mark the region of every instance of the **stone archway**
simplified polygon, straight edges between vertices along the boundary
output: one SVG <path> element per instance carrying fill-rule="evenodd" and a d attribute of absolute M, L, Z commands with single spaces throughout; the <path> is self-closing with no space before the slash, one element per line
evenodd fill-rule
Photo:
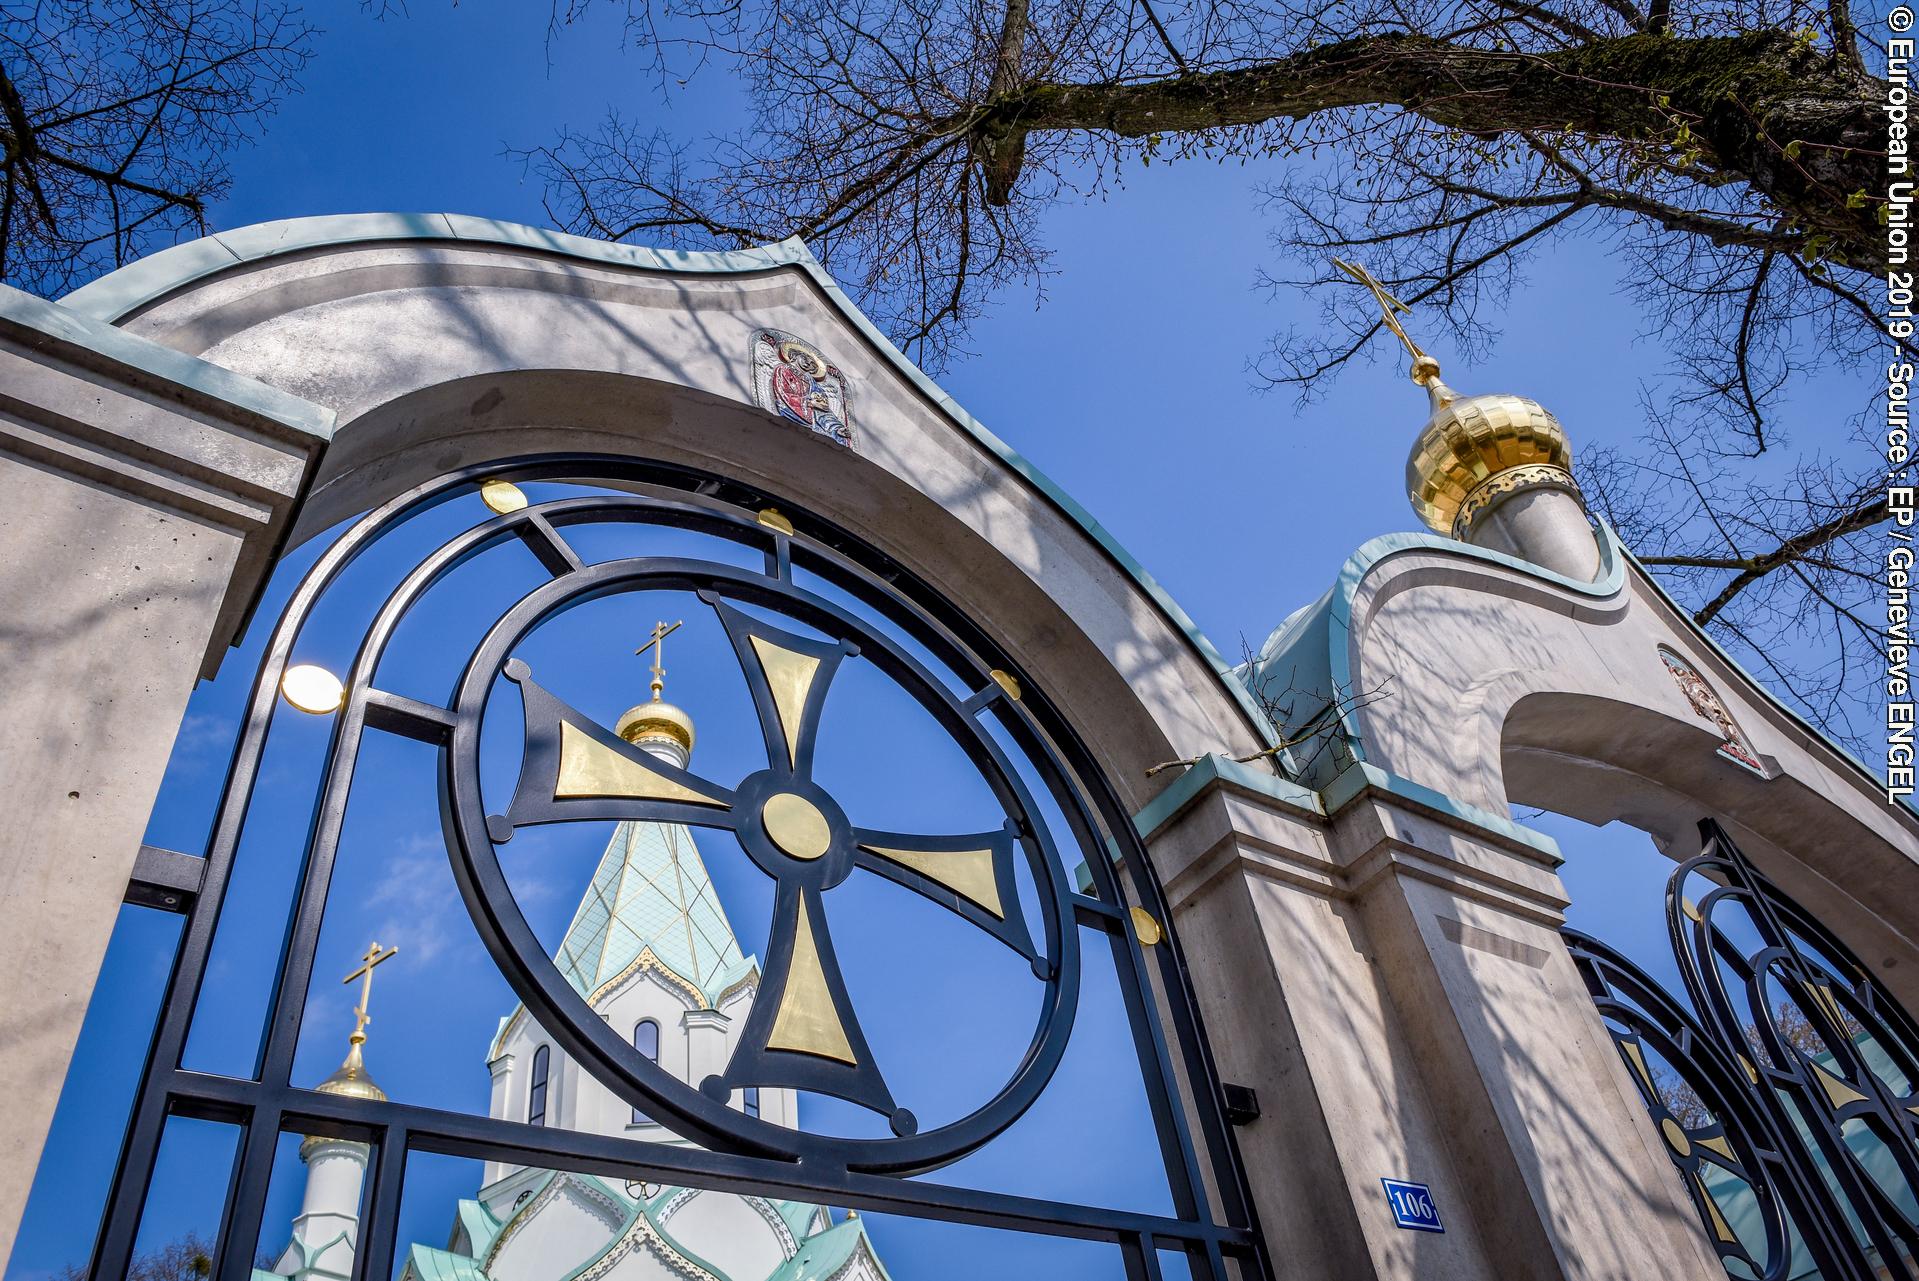
<path fill-rule="evenodd" d="M 879 336 L 797 243 L 734 254 L 662 254 L 472 219 L 314 218 L 221 235 L 222 257 L 193 246 L 157 255 L 79 291 L 69 303 L 134 333 L 334 410 L 339 423 L 293 538 L 453 465 L 548 450 L 642 454 L 756 482 L 835 518 L 949 591 L 962 591 L 1004 623 L 1063 703 L 1097 712 L 1083 733 L 1129 759 L 1110 762 L 1136 808 L 1158 790 L 1143 768 L 1171 756 L 1262 747 L 1263 719 L 1187 616 L 1083 509 L 944 395 Z M 857 445 L 847 451 L 757 406 L 751 340 L 759 332 L 799 333 L 842 369 Z"/>
<path fill-rule="evenodd" d="M 1908 896 L 1859 895 L 1856 888 L 1914 874 L 1919 860 L 1919 819 L 1903 807 L 1888 805 L 1876 781 L 1753 681 L 1692 625 L 1603 528 L 1600 580 L 1580 585 L 1503 555 L 1418 535 L 1376 540 L 1350 562 L 1316 632 L 1294 640 L 1288 658 L 1308 641 L 1325 644 L 1331 678 L 1361 689 L 1389 680 L 1393 694 L 1358 710 L 1348 719 L 1353 753 L 1369 767 L 1504 821 L 1515 801 L 1598 822 L 1620 819 L 1647 831 L 1675 858 L 1695 853 L 1697 820 L 1713 816 L 1728 824 L 1761 868 L 1808 904 L 1860 950 L 1919 972 L 1919 911 Z M 1715 715 L 1736 724 L 1758 758 L 1756 770 L 1719 751 L 1727 736 Z M 1707 685 L 1708 708 L 1672 667 L 1675 660 Z"/>
<path fill-rule="evenodd" d="M 45 999 L 20 1015 L 35 1035 L 0 1060 L 0 1080 L 16 1103 L 0 1143 L 0 1256 L 8 1247 L 113 919 L 134 870 L 142 830 L 195 677 L 212 670 L 245 621 L 267 573 L 288 544 L 458 463 L 557 449 L 664 460 L 730 477 L 827 515 L 992 622 L 1051 701 L 1068 710 L 1134 809 L 1166 783 L 1146 780 L 1144 765 L 1225 745 L 1244 752 L 1262 744 L 1262 720 L 1191 622 L 1091 517 L 904 362 L 797 245 L 730 255 L 663 255 L 463 219 L 366 217 L 247 229 L 157 255 L 56 304 L 0 297 L 0 321 L 18 417 L 1 481 L 12 517 L 5 591 L 41 601 L 45 634 L 114 658 L 75 689 L 57 647 L 15 636 L 22 671 L 45 671 L 6 700 L 24 736 L 14 777 L 47 802 L 10 832 L 0 890 L 17 921 L 0 960 Z M 853 451 L 779 419 L 759 402 L 752 359 L 755 334 L 804 333 L 845 379 L 857 433 Z M 157 852 L 134 880 L 146 893 L 192 899 L 191 871 Z"/>

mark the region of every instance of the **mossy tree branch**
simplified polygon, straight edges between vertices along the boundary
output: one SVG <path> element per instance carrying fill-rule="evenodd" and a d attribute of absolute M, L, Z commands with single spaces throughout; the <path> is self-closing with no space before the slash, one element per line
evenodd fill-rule
<path fill-rule="evenodd" d="M 1254 358 L 1258 377 L 1310 400 L 1355 356 L 1376 349 L 1378 314 L 1328 266 L 1333 255 L 1358 259 L 1419 313 L 1422 337 L 1457 366 L 1480 358 L 1498 337 L 1510 292 L 1535 254 L 1572 240 L 1616 255 L 1619 291 L 1641 308 L 1648 348 L 1666 353 L 1646 392 L 1643 447 L 1586 467 L 1587 493 L 1699 619 L 1837 736 L 1868 706 L 1874 637 L 1858 625 L 1869 581 L 1874 455 L 1833 453 L 1830 397 L 1800 406 L 1821 435 L 1798 447 L 1780 413 L 1811 375 L 1883 364 L 1888 340 L 1869 300 L 1884 288 L 1883 58 L 1844 0 L 1204 0 L 1175 7 L 1130 0 L 713 0 L 722 16 L 688 43 L 699 57 L 729 59 L 751 89 L 752 124 L 703 155 L 619 120 L 527 152 L 568 229 L 708 246 L 805 236 L 874 317 L 923 363 L 940 364 L 993 294 L 1012 284 L 1039 289 L 1049 269 L 1045 216 L 1064 201 L 1117 197 L 1127 166 L 1202 161 L 1253 163 L 1283 265 L 1259 276 L 1279 296 L 1317 296 L 1322 308 Z M 1209 211 L 1196 207 L 1167 237 L 1205 236 Z M 636 38 L 656 32 L 646 0 L 626 3 Z"/>
<path fill-rule="evenodd" d="M 1467 135 L 1565 134 L 1645 148 L 1719 181 L 1744 181 L 1798 225 L 1825 234 L 1847 263 L 1883 270 L 1885 239 L 1872 202 L 1847 205 L 1848 193 L 1878 190 L 1884 171 L 1883 130 L 1874 116 L 1886 84 L 1781 32 L 1763 31 L 1694 40 L 1638 33 L 1545 52 L 1494 51 L 1414 34 L 1367 35 L 1251 66 L 1175 75 L 1139 83 L 1034 83 L 992 100 L 976 115 L 971 128 L 1004 155 L 1008 140 L 1046 131 L 1103 131 L 1128 139 L 1267 124 L 1345 108 L 1395 106 Z M 990 188 L 996 204 L 1009 201 L 1013 181 L 1000 172 Z M 1671 221 L 1681 230 L 1695 230 L 1675 209 Z M 1668 218 L 1648 202 L 1642 209 L 1663 222 Z"/>

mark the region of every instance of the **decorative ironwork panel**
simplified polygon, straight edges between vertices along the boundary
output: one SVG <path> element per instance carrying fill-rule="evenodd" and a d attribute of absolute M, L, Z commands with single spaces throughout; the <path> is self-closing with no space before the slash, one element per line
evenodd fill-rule
<path fill-rule="evenodd" d="M 773 508 L 765 495 L 712 474 L 627 459 L 563 455 L 469 468 L 395 498 L 340 535 L 300 582 L 266 643 L 187 922 L 93 1259 L 94 1277 L 125 1276 L 167 1117 L 213 1118 L 245 1129 L 219 1239 L 218 1281 L 249 1281 L 276 1142 L 283 1133 L 330 1136 L 373 1147 L 354 1275 L 390 1276 L 408 1153 L 435 1153 L 519 1166 L 556 1164 L 633 1189 L 680 1186 L 752 1195 L 806 1195 L 824 1203 L 1117 1243 L 1132 1277 L 1157 1278 L 1159 1250 L 1183 1251 L 1196 1278 L 1269 1277 L 1216 1076 L 1168 910 L 1129 819 L 1065 719 L 979 622 L 831 522 Z M 292 1071 L 327 897 L 363 743 L 382 734 L 428 744 L 438 753 L 439 809 L 454 881 L 488 955 L 552 1043 L 650 1125 L 661 1124 L 698 1147 L 564 1128 L 549 1106 L 544 1065 L 523 1121 L 392 1101 L 375 1087 L 300 1089 Z M 528 924 L 501 864 L 501 849 L 547 825 L 613 821 L 724 831 L 771 882 L 772 917 L 758 988 L 732 1052 L 704 1078 L 684 1081 L 658 1064 L 658 1040 L 603 1018 Z M 925 1127 L 899 1096 L 842 966 L 843 884 L 859 869 L 936 906 L 1033 986 L 1036 1023 L 1008 1078 L 970 1112 Z M 1110 948 L 1173 1210 L 1163 1215 L 984 1191 L 919 1178 L 991 1142 L 1028 1111 L 1061 1064 L 1081 1000 L 1082 934 Z M 256 1069 L 251 1079 L 183 1069 L 182 1059 L 281 690 L 300 709 L 334 717 Z M 527 640 L 576 606 L 649 590 L 691 595 L 737 658 L 764 758 L 740 778 L 691 764 L 692 723 L 658 698 L 668 623 L 653 628 L 654 697 L 609 726 L 556 693 L 567 673 L 538 670 Z M 877 827 L 821 780 L 816 749 L 841 700 L 829 697 L 854 659 L 875 670 L 958 746 L 997 807 L 997 824 L 959 830 Z M 376 684 L 390 640 L 429 590 L 487 551 L 517 545 L 532 553 L 545 578 L 490 622 L 444 703 L 401 696 Z M 346 568 L 393 531 L 438 505 L 478 492 L 491 514 L 425 556 L 380 606 L 344 681 L 288 673 L 299 632 Z M 797 1089 L 841 1099 L 875 1116 L 889 1133 L 855 1138 L 775 1123 L 760 1106 L 761 1090 Z M 632 553 L 593 561 L 573 543 L 579 526 L 660 528 L 748 549 L 745 558 L 664 556 L 636 537 Z M 505 791 L 482 786 L 481 742 L 494 718 L 518 749 L 517 777 Z M 534 502 L 518 485 L 546 481 L 609 487 Z M 350 978 L 364 982 L 353 1054 L 363 1035 L 377 944 Z M 648 733 L 678 740 L 680 752 L 646 750 Z"/>
<path fill-rule="evenodd" d="M 1068 888 L 1047 824 L 978 715 L 1004 692 L 986 673 L 973 699 L 959 700 L 902 648 L 849 612 L 776 577 L 679 559 L 648 557 L 579 567 L 529 595 L 496 624 L 467 668 L 455 699 L 447 754 L 448 829 L 455 848 L 455 873 L 490 949 L 534 1015 L 580 1060 L 682 1132 L 736 1150 L 839 1163 L 861 1169 L 915 1172 L 949 1162 L 1009 1126 L 1044 1087 L 1070 1036 L 1079 973 Z M 692 1091 L 634 1052 L 560 973 L 517 911 L 495 852 L 519 827 L 606 819 L 656 821 L 727 830 L 778 889 L 762 987 L 731 1062 Z M 897 1105 L 862 1030 L 833 946 L 829 899 L 857 866 L 896 882 L 967 919 L 1022 956 L 1046 990 L 1032 1048 L 1013 1079 L 986 1107 L 937 1131 L 919 1135 L 914 1113 Z M 661 760 L 548 693 L 524 661 L 509 657 L 530 631 L 577 600 L 652 587 L 691 589 L 716 612 L 743 670 L 766 746 L 767 767 L 729 786 Z M 815 747 L 830 688 L 843 657 L 864 656 L 910 692 L 962 746 L 1005 808 L 1004 827 L 963 834 L 896 833 L 860 827 L 813 777 Z M 726 1106 L 735 1089 L 793 1087 L 847 1099 L 887 1117 L 894 1140 L 833 1140 L 746 1117 Z M 479 788 L 479 736 L 500 675 L 520 688 L 526 746 L 517 788 L 505 814 L 485 815 Z M 1016 907 L 1015 850 L 1036 884 L 1045 947 L 1036 948 Z M 774 608 L 836 640 L 814 640 L 746 614 L 733 601 Z"/>
<path fill-rule="evenodd" d="M 1788 1278 L 1919 1278 L 1919 1027 L 1838 938 L 1754 868 L 1716 821 L 1705 820 L 1702 853 L 1680 865 L 1668 883 L 1665 907 L 1669 936 L 1688 1000 L 1682 1003 L 1627 959 L 1589 937 L 1567 930 L 1568 944 L 1711 1241 L 1731 1276 L 1776 1281 Z"/>

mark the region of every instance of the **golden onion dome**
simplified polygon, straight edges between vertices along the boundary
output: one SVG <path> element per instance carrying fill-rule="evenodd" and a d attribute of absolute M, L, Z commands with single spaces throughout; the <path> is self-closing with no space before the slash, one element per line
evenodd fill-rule
<path fill-rule="evenodd" d="M 1433 413 L 1409 455 L 1406 473 L 1409 500 L 1420 518 L 1437 532 L 1464 539 L 1476 518 L 1503 498 L 1527 489 L 1554 488 L 1579 496 L 1571 472 L 1572 453 L 1566 433 L 1556 418 L 1536 401 L 1515 395 L 1497 394 L 1461 397 L 1439 380 L 1437 363 L 1426 357 L 1415 363 L 1414 378 L 1426 385 Z"/>
<path fill-rule="evenodd" d="M 342 1065 L 316 1087 L 317 1092 L 375 1101 L 386 1101 L 388 1096 L 371 1078 L 365 1067 L 359 1044 L 354 1044 Z"/>
<path fill-rule="evenodd" d="M 372 1079 L 365 1066 L 361 1050 L 362 1036 L 356 1033 L 346 1058 L 339 1068 L 314 1088 L 317 1092 L 383 1103 L 389 1097 Z M 303 1160 L 309 1157 L 315 1147 L 330 1141 L 326 1136 L 306 1136 L 300 1147 L 300 1154 Z"/>
<path fill-rule="evenodd" d="M 656 696 L 653 700 L 633 706 L 621 715 L 616 724 L 616 731 L 622 739 L 637 746 L 643 746 L 649 741 L 674 743 L 690 754 L 695 736 L 693 721 L 686 712 L 674 705 L 661 700 Z"/>

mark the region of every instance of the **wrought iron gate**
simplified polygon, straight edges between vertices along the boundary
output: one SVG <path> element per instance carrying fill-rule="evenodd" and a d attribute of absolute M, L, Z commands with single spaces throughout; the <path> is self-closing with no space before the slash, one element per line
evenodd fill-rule
<path fill-rule="evenodd" d="M 1596 940 L 1568 930 L 1567 942 L 1701 1220 L 1705 1234 L 1732 1276 L 1774 1281 L 1803 1278 L 1919 1278 L 1919 1142 L 1919 1027 L 1842 942 L 1752 866 L 1716 821 L 1702 822 L 1704 848 L 1672 873 L 1664 913 L 1688 1001 L 1680 1001 L 1634 964 Z"/>
<path fill-rule="evenodd" d="M 1159 1281 L 1161 1250 L 1182 1252 L 1202 1281 L 1270 1277 L 1170 915 L 1127 815 L 1045 690 L 1022 676 L 988 629 L 900 566 L 824 519 L 774 507 L 766 494 L 717 476 L 627 459 L 565 455 L 469 468 L 391 499 L 338 537 L 300 583 L 267 642 L 194 892 L 155 882 L 139 900 L 185 913 L 184 931 L 92 1262 L 95 1278 L 126 1275 L 166 1119 L 174 1115 L 233 1123 L 243 1132 L 220 1227 L 218 1281 L 248 1281 L 277 1142 L 283 1134 L 331 1135 L 372 1146 L 355 1277 L 384 1281 L 393 1274 L 396 1224 L 408 1154 L 433 1153 L 757 1195 L 811 1196 L 834 1205 L 1116 1243 L 1130 1278 Z M 515 993 L 565 1051 L 620 1096 L 701 1148 L 555 1129 L 393 1101 L 320 1093 L 293 1083 L 294 1058 L 349 793 L 365 738 L 396 734 L 438 749 L 443 823 L 455 879 L 481 939 Z M 777 998 L 799 949 L 841 1034 L 831 1053 L 800 1053 L 756 1012 L 724 1073 L 690 1087 L 663 1072 L 589 1009 L 532 935 L 502 876 L 496 849 L 526 825 L 633 817 L 727 830 L 777 886 L 762 992 Z M 255 1073 L 248 1079 L 186 1069 L 182 1059 L 290 658 L 305 622 L 347 566 L 408 520 L 488 485 L 490 509 L 407 572 L 362 639 L 327 746 Z M 1040 992 L 1038 1026 L 1012 1078 L 971 1114 L 923 1130 L 868 1051 L 826 932 L 835 886 L 857 867 L 887 878 L 971 922 L 1025 961 Z M 696 593 L 717 615 L 736 651 L 767 748 L 767 768 L 742 779 L 716 779 L 648 757 L 548 691 L 515 650 L 521 639 L 587 600 L 656 588 Z M 983 1191 L 916 1178 L 991 1142 L 1022 1115 L 1047 1084 L 1073 1031 L 1083 932 L 1110 947 L 1175 1211 L 1159 1215 Z M 903 690 L 958 743 L 1005 810 L 1005 827 L 960 838 L 862 828 L 810 774 L 813 740 L 835 666 L 857 653 Z M 396 629 L 430 588 L 491 548 L 525 547 L 551 577 L 494 623 L 444 705 L 380 689 L 379 663 Z M 724 1103 L 732 1089 L 776 1084 L 833 1094 L 881 1114 L 891 1136 L 855 1139 L 782 1128 Z M 590 561 L 568 539 L 584 524 L 689 530 L 747 550 L 755 565 L 641 554 Z M 509 805 L 489 807 L 479 780 L 479 737 L 490 699 L 523 708 L 523 763 Z M 957 849 L 986 855 L 965 887 L 927 871 L 930 855 Z M 552 500 L 527 503 L 512 482 L 581 485 Z M 1022 777 L 1035 777 L 1064 829 L 1056 831 Z M 844 602 L 856 602 L 912 641 L 906 646 Z M 1135 910 L 1166 931 L 1136 930 Z M 959 689 L 920 656 L 959 674 Z"/>

